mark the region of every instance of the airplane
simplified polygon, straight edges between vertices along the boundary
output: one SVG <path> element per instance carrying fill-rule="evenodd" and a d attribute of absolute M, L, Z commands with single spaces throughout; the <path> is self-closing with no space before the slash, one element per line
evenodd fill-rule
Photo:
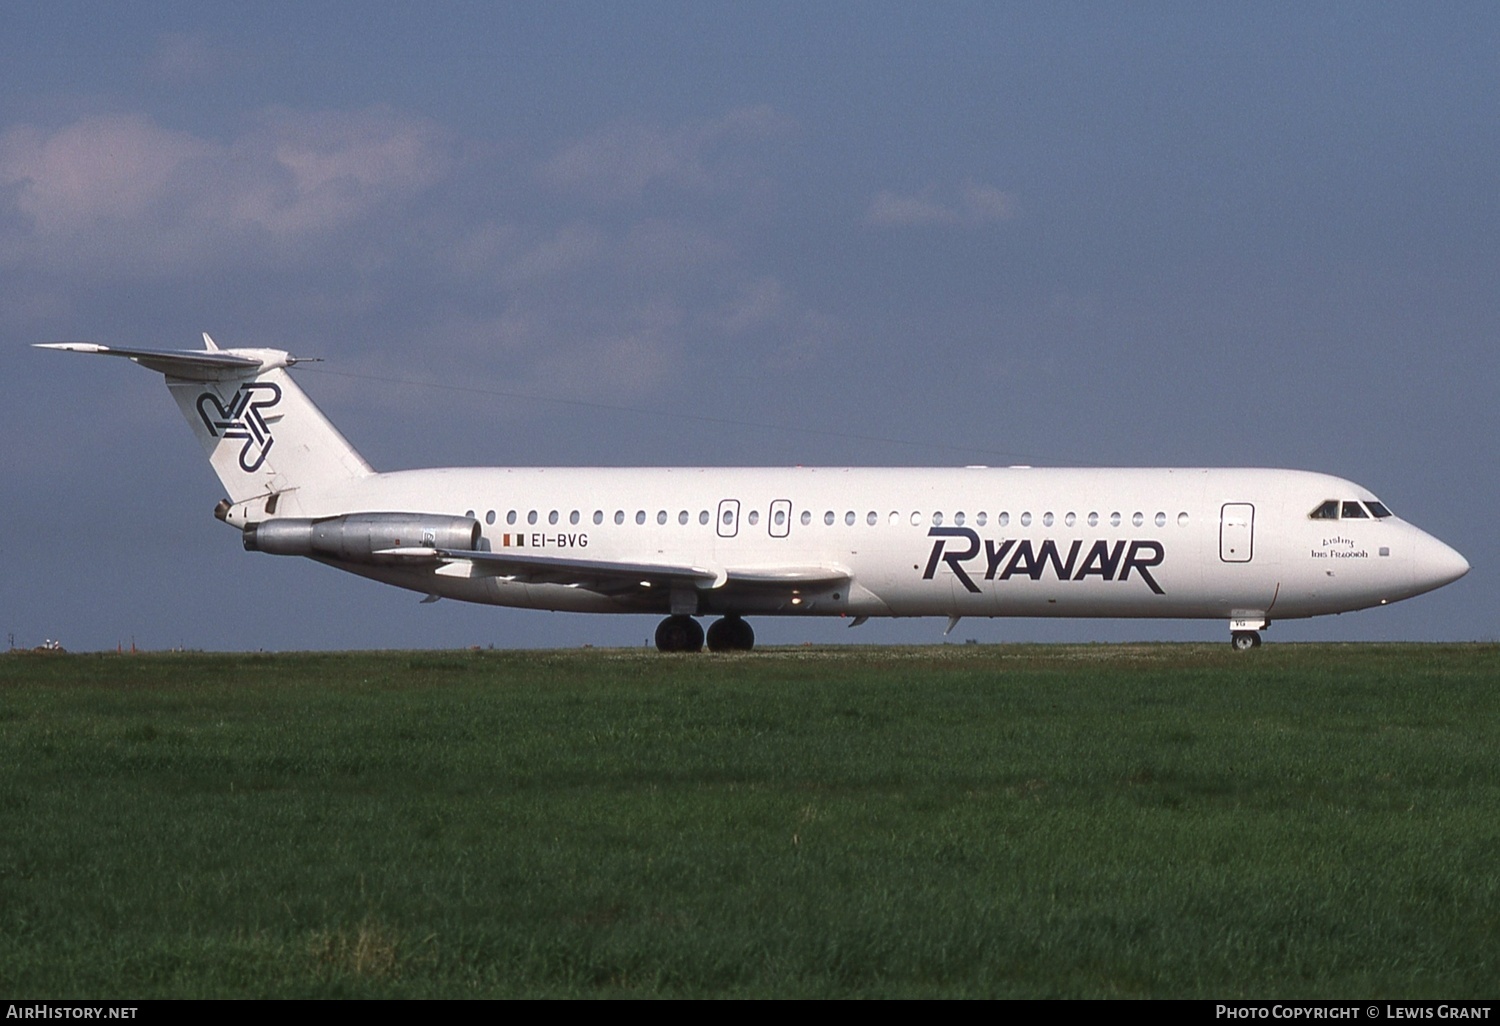
<path fill-rule="evenodd" d="M 1303 618 L 1385 605 L 1450 584 L 1471 569 L 1462 554 L 1398 517 L 1368 489 L 1338 477 L 1298 470 L 1202 468 L 446 468 L 375 472 L 287 373 L 300 359 L 275 348 L 219 348 L 206 332 L 203 350 L 150 350 L 76 342 L 42 343 L 39 348 L 122 357 L 161 374 L 227 492 L 213 514 L 240 532 L 245 550 L 307 559 L 438 599 L 557 611 L 666 614 L 654 637 L 663 652 L 751 650 L 755 640 L 748 616 L 837 616 L 857 626 L 874 617 L 948 617 L 948 633 L 965 616 L 1225 619 L 1235 650 L 1256 648 L 1272 619 Z M 705 634 L 698 617 L 717 617 Z"/>

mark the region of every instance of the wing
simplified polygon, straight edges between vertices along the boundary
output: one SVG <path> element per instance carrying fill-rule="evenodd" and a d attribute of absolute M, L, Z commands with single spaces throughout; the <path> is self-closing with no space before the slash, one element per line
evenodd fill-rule
<path fill-rule="evenodd" d="M 613 597 L 679 588 L 773 591 L 835 585 L 848 581 L 851 576 L 846 568 L 822 566 L 719 569 L 685 565 L 628 562 L 486 551 L 421 548 L 384 550 L 378 555 L 439 562 L 436 573 L 446 576 L 470 578 L 494 576 L 528 583 L 561 585 L 582 588 Z"/>
<path fill-rule="evenodd" d="M 430 550 L 430 555 L 443 563 L 436 572 L 442 575 L 460 577 L 502 577 L 527 583 L 568 585 L 616 597 L 632 592 L 668 589 L 685 585 L 697 588 L 712 588 L 719 582 L 719 575 L 710 569 L 690 566 L 622 562 L 536 555 L 523 555 L 472 550 Z"/>

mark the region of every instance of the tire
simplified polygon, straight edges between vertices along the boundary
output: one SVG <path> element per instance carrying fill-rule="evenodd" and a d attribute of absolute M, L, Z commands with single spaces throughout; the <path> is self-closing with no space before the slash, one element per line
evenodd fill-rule
<path fill-rule="evenodd" d="M 1238 651 L 1246 651 L 1260 646 L 1260 638 L 1258 632 L 1250 631 L 1237 631 L 1232 633 L 1231 644 Z"/>
<path fill-rule="evenodd" d="M 667 617 L 659 624 L 655 636 L 655 643 L 660 652 L 699 652 L 703 646 L 704 636 L 702 628 L 692 617 L 684 615 Z"/>

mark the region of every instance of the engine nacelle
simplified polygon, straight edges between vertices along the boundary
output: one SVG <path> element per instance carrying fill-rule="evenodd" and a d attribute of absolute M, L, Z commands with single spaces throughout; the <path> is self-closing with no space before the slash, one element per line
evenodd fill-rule
<path fill-rule="evenodd" d="M 321 519 L 279 518 L 247 526 L 243 533 L 243 547 L 248 551 L 332 559 L 350 562 L 378 562 L 382 550 L 417 548 L 472 550 L 477 547 L 481 533 L 480 524 L 473 518 L 415 513 L 364 513 Z"/>

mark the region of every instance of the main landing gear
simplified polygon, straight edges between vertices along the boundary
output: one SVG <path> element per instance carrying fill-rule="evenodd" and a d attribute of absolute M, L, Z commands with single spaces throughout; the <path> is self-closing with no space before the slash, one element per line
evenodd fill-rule
<path fill-rule="evenodd" d="M 703 629 L 695 619 L 687 615 L 674 615 L 662 620 L 655 633 L 655 643 L 660 652 L 696 652 L 702 649 L 704 638 Z"/>
<path fill-rule="evenodd" d="M 1229 625 L 1231 632 L 1231 645 L 1237 651 L 1247 651 L 1261 646 L 1260 631 L 1270 626 L 1270 620 L 1263 615 L 1243 614 L 1230 620 Z"/>
<path fill-rule="evenodd" d="M 703 628 L 691 615 L 674 615 L 663 620 L 656 630 L 655 641 L 658 650 L 664 652 L 697 652 L 702 649 L 705 639 Z M 750 651 L 754 644 L 754 632 L 750 625 L 739 616 L 726 616 L 713 623 L 707 631 L 707 643 L 710 651 Z"/>
<path fill-rule="evenodd" d="M 707 634 L 707 643 L 710 651 L 750 651 L 754 644 L 754 631 L 746 621 L 737 616 L 726 616 L 713 623 L 709 628 Z"/>

